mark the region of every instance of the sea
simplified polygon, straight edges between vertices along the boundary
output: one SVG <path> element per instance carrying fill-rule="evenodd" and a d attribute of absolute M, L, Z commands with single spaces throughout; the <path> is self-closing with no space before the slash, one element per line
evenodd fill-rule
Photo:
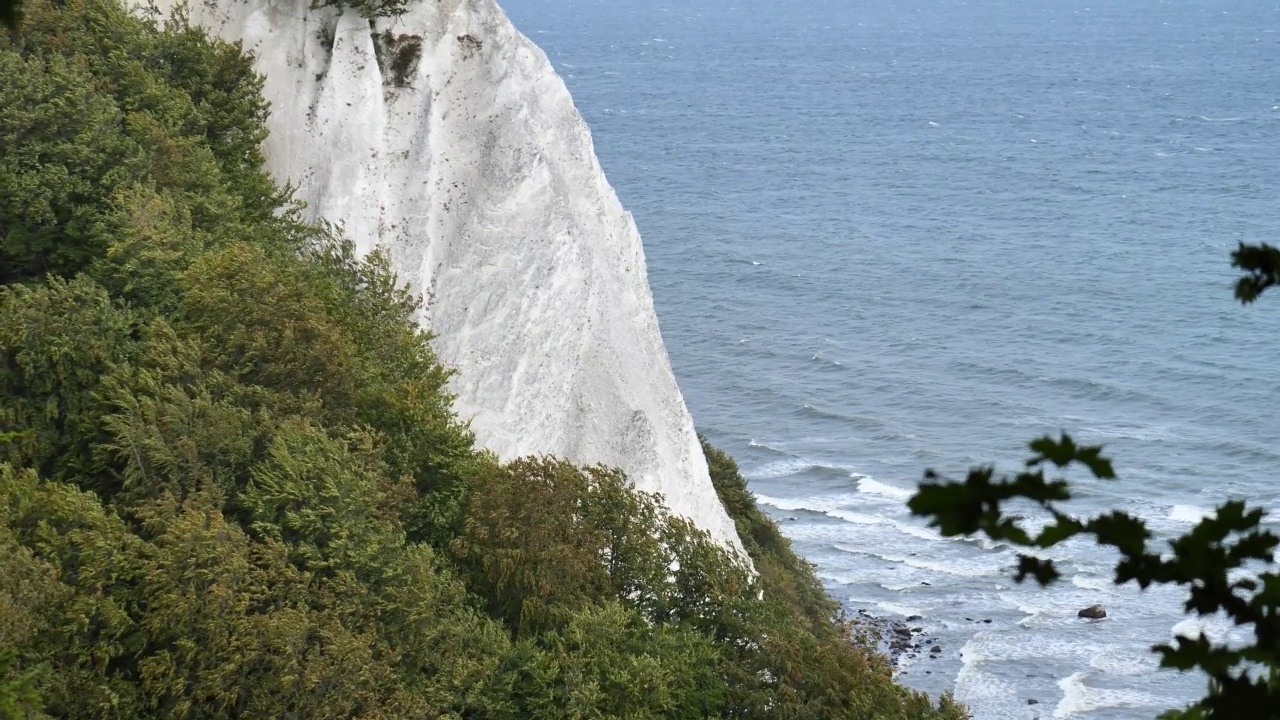
<path fill-rule="evenodd" d="M 956 479 L 977 464 L 1017 469 L 1033 437 L 1067 431 L 1080 441 L 1104 445 L 1120 479 L 1103 482 L 1073 474 L 1077 497 L 1067 508 L 1084 516 L 1117 507 L 1142 517 L 1161 539 L 1181 534 L 1228 497 L 1279 509 L 1280 291 L 1246 308 L 1233 300 L 1229 253 L 1241 242 L 1280 242 L 1280 2 L 1258 0 L 502 0 L 515 23 L 547 52 L 591 127 L 600 163 L 643 234 L 652 289 L 670 360 L 698 429 L 738 459 L 757 497 L 849 612 L 913 620 L 944 652 L 904 659 L 899 680 L 933 694 L 951 690 L 979 719 L 1143 720 L 1204 695 L 1204 678 L 1161 669 L 1150 648 L 1180 633 L 1241 638 L 1219 618 L 1197 620 L 1184 615 L 1180 590 L 1112 584 L 1113 553 L 1081 540 L 1054 550 L 1064 578 L 1049 589 L 1012 581 L 1013 551 L 986 541 L 943 539 L 904 504 L 929 468 Z M 1076 611 L 1096 603 L 1106 606 L 1105 621 L 1080 620 Z"/>

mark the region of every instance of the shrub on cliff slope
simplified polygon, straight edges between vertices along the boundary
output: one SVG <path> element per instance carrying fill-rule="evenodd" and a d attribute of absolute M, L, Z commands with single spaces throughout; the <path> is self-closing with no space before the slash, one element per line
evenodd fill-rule
<path fill-rule="evenodd" d="M 700 438 L 713 484 L 722 503 L 735 522 L 737 533 L 754 561 L 762 590 L 769 596 L 780 599 L 796 612 L 798 620 L 816 634 L 828 633 L 840 627 L 839 618 L 840 606 L 827 593 L 808 563 L 793 552 L 789 542 L 770 518 L 758 508 L 736 463 L 730 456 L 709 444 L 705 438 Z"/>
<path fill-rule="evenodd" d="M 955 718 L 963 715 L 891 684 L 883 663 L 844 635 L 813 577 L 758 512 L 728 460 L 716 454 L 718 484 L 762 573 L 755 582 L 702 532 L 662 511 L 659 499 L 633 492 L 619 472 L 542 458 L 502 464 L 480 449 L 450 411 L 447 377 L 413 318 L 417 307 L 378 254 L 361 260 L 331 228 L 304 226 L 260 168 L 265 112 L 257 78 L 240 52 L 179 23 L 160 29 L 105 0 L 29 3 L 20 32 L 0 39 L 0 718 L 435 717 L 500 718 Z"/>

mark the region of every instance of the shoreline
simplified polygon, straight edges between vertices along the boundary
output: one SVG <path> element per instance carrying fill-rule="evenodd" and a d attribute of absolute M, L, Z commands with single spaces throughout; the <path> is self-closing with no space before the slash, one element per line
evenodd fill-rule
<path fill-rule="evenodd" d="M 855 641 L 874 641 L 875 650 L 887 658 L 893 670 L 895 679 L 907 673 L 902 666 L 902 660 L 913 660 L 923 655 L 938 657 L 943 653 L 939 638 L 931 635 L 918 622 L 924 619 L 918 615 L 899 620 L 872 614 L 864 608 L 856 610 L 848 619 L 854 632 Z"/>

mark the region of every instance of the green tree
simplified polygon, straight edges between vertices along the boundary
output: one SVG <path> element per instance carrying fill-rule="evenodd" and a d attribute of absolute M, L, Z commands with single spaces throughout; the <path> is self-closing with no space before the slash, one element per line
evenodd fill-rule
<path fill-rule="evenodd" d="M 115 368 L 130 361 L 136 350 L 131 339 L 136 321 L 128 311 L 113 304 L 104 289 L 83 276 L 69 282 L 56 277 L 38 288 L 19 285 L 0 287 L 0 431 L 22 431 L 3 447 L 3 457 L 18 466 L 35 468 L 45 477 L 62 480 L 95 477 L 94 443 L 103 438 L 99 417 L 103 409 L 96 393 L 104 378 Z M 95 483 L 108 478 L 96 477 Z"/>
<path fill-rule="evenodd" d="M 16 29 L 20 17 L 21 9 L 19 0 L 0 0 L 0 25 L 10 30 Z"/>
<path fill-rule="evenodd" d="M 634 492 L 622 472 L 598 466 L 581 468 L 555 458 L 524 458 L 494 469 L 472 486 L 462 531 L 452 544 L 452 550 L 479 595 L 488 599 L 489 612 L 513 628 L 519 638 L 562 629 L 577 612 L 606 600 L 621 602 L 643 613 L 651 622 L 697 622 L 713 616 L 724 603 L 748 590 L 748 576 L 732 559 L 686 521 L 664 512 L 659 497 Z"/>
<path fill-rule="evenodd" d="M 542 457 L 499 463 L 452 412 L 449 378 L 418 321 L 422 302 L 404 289 L 381 252 L 362 257 L 333 227 L 303 223 L 298 207 L 264 173 L 259 145 L 265 134 L 262 83 L 239 46 L 210 38 L 178 17 L 162 23 L 133 15 L 115 0 L 26 0 L 17 32 L 0 34 L 0 718 L 272 718 L 428 717 L 515 720 L 526 718 L 862 718 L 880 720 L 957 720 L 965 714 L 944 698 L 940 706 L 892 682 L 885 661 L 853 637 L 811 571 L 758 509 L 733 461 L 707 446 L 716 488 L 738 526 L 758 577 L 690 522 L 666 512 L 659 497 L 636 492 L 623 472 Z M 359 5 L 367 16 L 402 6 L 386 2 Z"/>
<path fill-rule="evenodd" d="M 907 503 L 913 513 L 929 518 L 944 536 L 984 534 L 989 538 L 1034 550 L 1049 548 L 1073 537 L 1088 536 L 1120 553 L 1113 578 L 1117 585 L 1135 581 L 1143 590 L 1154 584 L 1187 586 L 1186 612 L 1206 616 L 1222 613 L 1235 625 L 1252 628 L 1254 639 L 1240 647 L 1199 638 L 1176 637 L 1173 644 L 1154 646 L 1163 667 L 1206 673 L 1209 681 L 1209 694 L 1189 708 L 1161 716 L 1169 719 L 1274 720 L 1280 717 L 1280 573 L 1275 570 L 1275 553 L 1280 537 L 1263 527 L 1265 511 L 1238 500 L 1224 502 L 1187 533 L 1170 541 L 1167 554 L 1151 546 L 1153 535 L 1142 520 L 1120 510 L 1089 518 L 1074 517 L 1063 505 L 1072 498 L 1070 481 L 1050 473 L 1080 466 L 1097 480 L 1115 480 L 1116 473 L 1101 447 L 1077 445 L 1068 434 L 1057 438 L 1043 437 L 1029 443 L 1032 454 L 1021 471 L 999 476 L 991 465 L 972 468 L 963 481 L 948 481 L 930 469 L 918 492 Z M 1233 266 L 1245 272 L 1236 285 L 1235 298 L 1243 304 L 1251 303 L 1280 280 L 1280 251 L 1271 245 L 1240 245 L 1232 256 Z M 1031 576 L 1041 585 L 1052 585 L 1060 576 L 1052 561 L 1023 552 L 1014 578 L 1020 583 Z M 1006 506 L 1016 501 L 1031 501 L 1051 522 L 1037 534 L 1028 533 L 1020 516 L 1006 513 Z"/>
<path fill-rule="evenodd" d="M 792 550 L 790 543 L 771 519 L 757 507 L 754 497 L 733 458 L 712 445 L 704 438 L 699 438 L 708 463 L 712 482 L 722 503 L 735 523 L 737 532 L 753 561 L 761 589 L 767 597 L 784 599 L 787 605 L 797 611 L 797 619 L 815 633 L 840 633 L 839 604 L 833 600 L 813 573 L 812 566 Z"/>
<path fill-rule="evenodd" d="M 712 640 L 686 628 L 669 625 L 654 626 L 635 610 L 613 600 L 574 613 L 560 630 L 517 643 L 507 663 L 514 679 L 512 695 L 517 701 L 517 717 L 548 720 L 601 717 L 648 719 L 669 718 L 711 718 L 723 716 L 727 692 L 725 679 L 718 671 L 723 658 Z"/>
<path fill-rule="evenodd" d="M 890 663 L 839 613 L 839 606 L 825 591 L 809 563 L 795 554 L 775 523 L 757 507 L 744 479 L 731 457 L 703 441 L 713 483 L 759 573 L 753 591 L 760 593 L 753 602 L 739 603 L 732 613 L 720 613 L 710 630 L 721 642 L 726 658 L 719 671 L 729 678 L 727 716 L 770 718 L 863 718 L 873 720 L 888 718 L 930 718 L 954 720 L 968 716 L 946 693 L 934 704 L 925 696 L 893 683 Z"/>

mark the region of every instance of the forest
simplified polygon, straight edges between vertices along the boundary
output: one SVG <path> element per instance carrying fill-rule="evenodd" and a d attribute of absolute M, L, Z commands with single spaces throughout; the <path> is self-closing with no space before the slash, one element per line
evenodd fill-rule
<path fill-rule="evenodd" d="M 33 0 L 0 39 L 0 718 L 774 718 L 959 719 L 967 714 L 948 697 L 932 700 L 893 683 L 890 665 L 841 610 L 755 502 L 731 457 L 705 445 L 714 483 L 752 559 L 752 571 L 688 522 L 664 511 L 661 498 L 636 492 L 620 471 L 538 456 L 503 462 L 481 448 L 451 410 L 450 371 L 432 354 L 430 334 L 416 323 L 419 306 L 378 252 L 361 258 L 336 227 L 305 223 L 297 203 L 262 170 L 267 106 L 249 57 L 178 18 L 162 20 L 128 12 L 114 0 Z"/>

